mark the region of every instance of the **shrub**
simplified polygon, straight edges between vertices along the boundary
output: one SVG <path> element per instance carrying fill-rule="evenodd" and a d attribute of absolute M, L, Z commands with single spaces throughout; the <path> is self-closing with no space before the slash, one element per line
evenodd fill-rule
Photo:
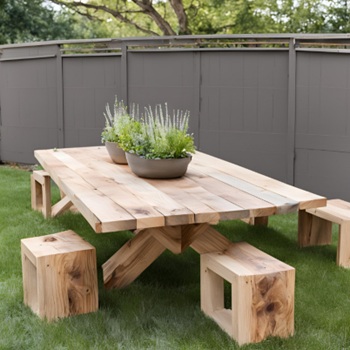
<path fill-rule="evenodd" d="M 119 146 L 126 151 L 136 154 L 147 159 L 157 159 L 180 158 L 188 157 L 189 153 L 195 153 L 195 147 L 193 143 L 193 136 L 188 134 L 188 128 L 189 112 L 184 113 L 179 111 L 177 113 L 173 112 L 173 117 L 171 118 L 168 113 L 167 104 L 165 104 L 166 111 L 164 116 L 161 105 L 156 106 L 154 116 L 151 108 L 145 110 L 145 119 L 139 120 L 138 111 L 135 115 L 135 109 L 133 109 L 133 113 L 119 130 Z"/>
<path fill-rule="evenodd" d="M 105 127 L 101 135 L 102 137 L 102 142 L 114 142 L 119 143 L 119 135 L 121 130 L 125 124 L 129 123 L 130 118 L 122 101 L 118 102 L 117 97 L 114 105 L 114 112 L 112 116 L 110 108 L 108 103 L 106 107 L 106 112 L 104 114 L 106 121 Z"/>

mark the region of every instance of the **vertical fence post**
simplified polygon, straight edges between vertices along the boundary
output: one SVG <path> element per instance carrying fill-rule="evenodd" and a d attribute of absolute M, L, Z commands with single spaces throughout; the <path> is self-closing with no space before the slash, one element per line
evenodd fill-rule
<path fill-rule="evenodd" d="M 121 64 L 121 79 L 122 99 L 123 101 L 125 106 L 129 105 L 128 104 L 128 77 L 127 75 L 128 65 L 127 48 L 128 50 L 127 42 L 123 41 L 121 47 L 122 51 Z"/>
<path fill-rule="evenodd" d="M 295 38 L 290 38 L 289 43 L 289 60 L 288 83 L 288 116 L 287 139 L 287 182 L 292 185 L 294 185 L 294 173 L 295 151 L 295 134 L 296 104 L 296 61 L 295 42 Z"/>
<path fill-rule="evenodd" d="M 64 148 L 65 144 L 64 139 L 64 118 L 63 95 L 63 66 L 62 57 L 60 49 L 60 45 L 57 45 L 57 52 L 56 56 L 57 68 L 56 70 L 57 74 L 57 103 L 58 137 L 58 147 L 60 148 Z"/>
<path fill-rule="evenodd" d="M 193 63 L 194 67 L 194 99 L 193 103 L 194 107 L 193 115 L 194 123 L 194 138 L 195 144 L 198 150 L 200 150 L 200 109 L 201 101 L 200 97 L 201 81 L 201 53 L 199 52 L 194 52 Z"/>

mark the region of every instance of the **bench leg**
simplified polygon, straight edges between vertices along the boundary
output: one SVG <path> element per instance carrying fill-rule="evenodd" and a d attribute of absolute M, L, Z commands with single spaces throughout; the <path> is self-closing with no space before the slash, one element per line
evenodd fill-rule
<path fill-rule="evenodd" d="M 332 243 L 332 222 L 319 218 L 313 215 L 308 213 L 304 210 L 299 210 L 298 231 L 298 244 L 300 247 L 304 247 L 316 245 L 326 245 Z"/>
<path fill-rule="evenodd" d="M 31 195 L 32 209 L 37 210 L 42 212 L 45 218 L 51 217 L 51 188 L 50 175 L 43 171 L 36 171 L 31 176 Z"/>
<path fill-rule="evenodd" d="M 338 241 L 337 258 L 337 265 L 340 266 L 346 267 L 350 267 L 350 223 L 347 222 L 340 225 L 339 226 L 339 237 Z"/>

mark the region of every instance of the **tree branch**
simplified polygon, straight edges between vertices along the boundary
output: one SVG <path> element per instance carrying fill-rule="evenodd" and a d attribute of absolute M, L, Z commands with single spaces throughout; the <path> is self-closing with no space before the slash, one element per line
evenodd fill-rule
<path fill-rule="evenodd" d="M 176 34 L 169 24 L 157 11 L 153 6 L 151 0 L 141 0 L 143 1 L 136 0 L 132 0 L 135 4 L 139 6 L 144 12 L 146 14 L 151 17 L 160 29 L 162 31 L 163 35 L 168 36 L 168 35 L 175 36 Z"/>
<path fill-rule="evenodd" d="M 178 19 L 179 27 L 180 27 L 179 34 L 191 34 L 191 32 L 187 26 L 187 16 L 182 3 L 182 0 L 170 0 L 170 3 Z"/>
<path fill-rule="evenodd" d="M 101 19 L 88 13 L 85 13 L 80 11 L 76 9 L 74 11 L 80 15 L 86 17 L 90 20 L 92 21 L 94 20 L 98 21 L 102 21 Z"/>
<path fill-rule="evenodd" d="M 114 10 L 102 5 L 95 5 L 87 3 L 79 2 L 75 1 L 71 2 L 66 2 L 58 0 L 50 0 L 53 2 L 60 5 L 64 5 L 68 7 L 73 8 L 79 7 L 81 6 L 88 9 L 93 9 L 97 11 L 100 10 L 106 12 L 110 14 L 117 19 L 127 24 L 132 25 L 141 31 L 145 33 L 157 36 L 159 36 L 159 34 L 151 30 L 146 29 L 140 26 L 136 23 L 134 21 L 130 20 L 125 17 L 118 11 Z M 145 11 L 141 11 L 141 12 L 146 13 Z"/>

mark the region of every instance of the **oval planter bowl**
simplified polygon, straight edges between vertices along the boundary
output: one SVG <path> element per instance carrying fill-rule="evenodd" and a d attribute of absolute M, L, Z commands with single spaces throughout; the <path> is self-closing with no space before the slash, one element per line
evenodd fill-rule
<path fill-rule="evenodd" d="M 185 158 L 171 159 L 148 159 L 142 158 L 138 155 L 126 152 L 126 157 L 130 168 L 133 173 L 140 177 L 156 179 L 165 179 L 178 178 L 183 176 L 186 172 L 188 166 L 192 159 L 192 155 Z"/>
<path fill-rule="evenodd" d="M 105 141 L 105 144 L 107 151 L 110 157 L 115 163 L 120 164 L 127 164 L 127 160 L 125 155 L 125 151 L 121 148 L 118 145 L 118 143 Z"/>

